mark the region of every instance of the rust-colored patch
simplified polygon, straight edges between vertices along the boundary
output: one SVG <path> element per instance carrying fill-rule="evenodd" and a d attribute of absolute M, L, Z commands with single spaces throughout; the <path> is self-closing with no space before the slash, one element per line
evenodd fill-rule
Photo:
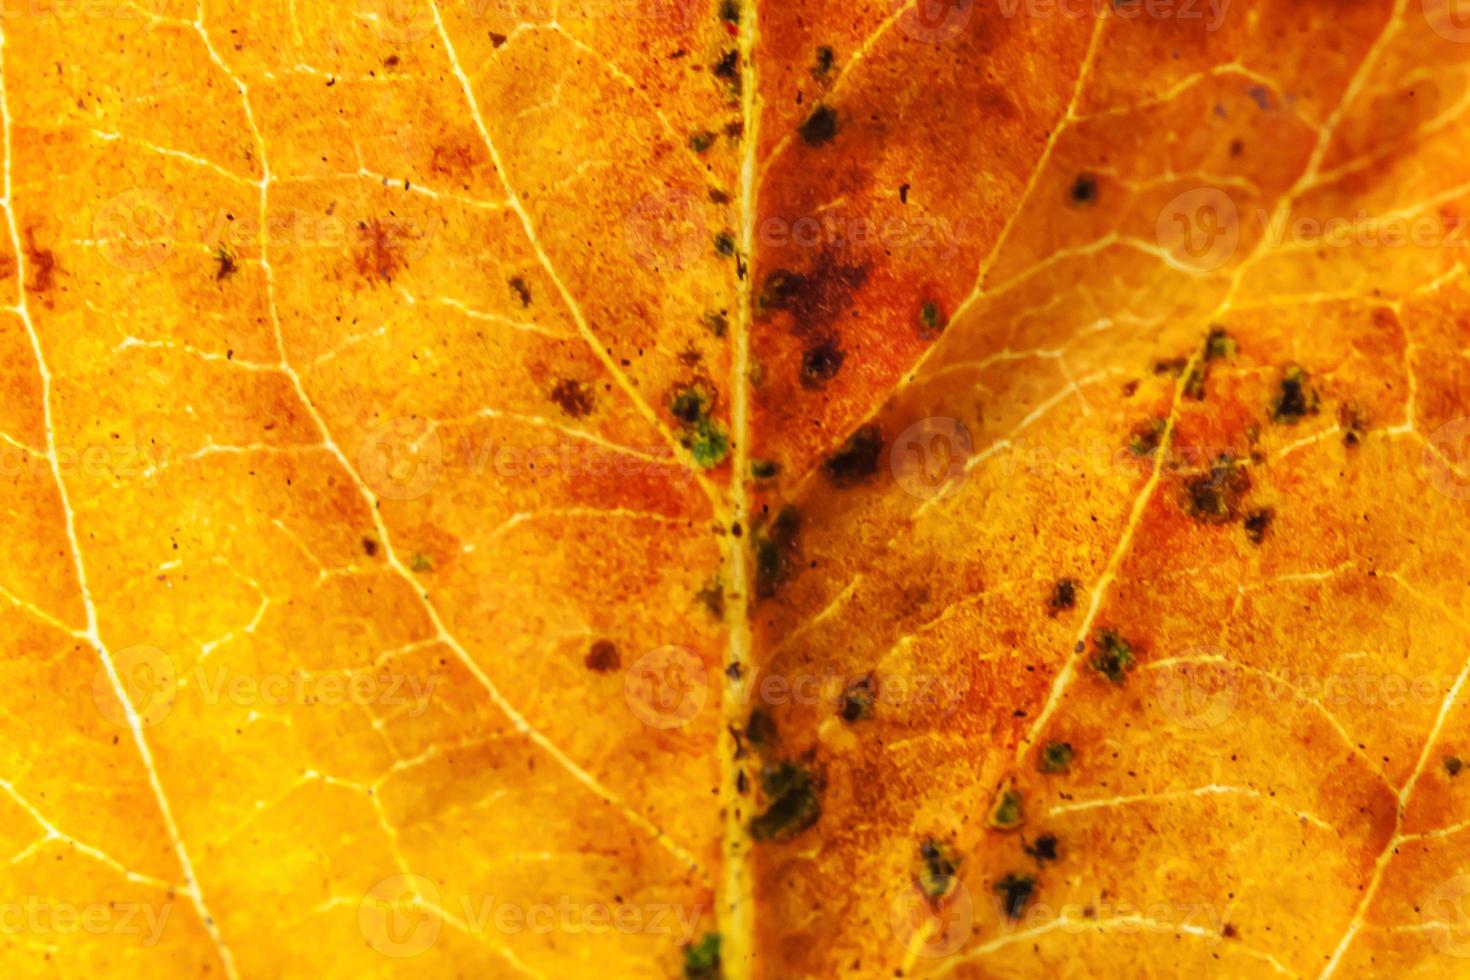
<path fill-rule="evenodd" d="M 408 247 L 415 236 L 408 225 L 391 220 L 386 221 L 375 218 L 358 224 L 355 266 L 360 275 L 371 282 L 391 283 L 395 274 L 406 267 Z"/>
<path fill-rule="evenodd" d="M 53 290 L 59 266 L 54 254 L 51 250 L 42 248 L 36 243 L 34 228 L 26 230 L 26 259 L 32 269 L 31 280 L 27 285 L 27 289 L 34 293 L 44 296 Z"/>
<path fill-rule="evenodd" d="M 430 168 L 433 173 L 450 178 L 463 178 L 473 171 L 476 160 L 473 146 L 465 142 L 450 142 L 434 145 L 430 161 Z"/>

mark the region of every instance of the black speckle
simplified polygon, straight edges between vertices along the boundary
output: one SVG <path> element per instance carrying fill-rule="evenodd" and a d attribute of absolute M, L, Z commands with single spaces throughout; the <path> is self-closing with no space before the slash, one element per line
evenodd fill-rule
<path fill-rule="evenodd" d="M 1091 205 L 1097 202 L 1098 194 L 1098 186 L 1096 176 L 1090 173 L 1082 173 L 1076 177 L 1069 191 L 1069 200 L 1071 204 L 1078 207 Z"/>
<path fill-rule="evenodd" d="M 1457 756 L 1445 756 L 1443 760 L 1443 765 L 1447 773 L 1452 777 L 1457 776 L 1463 768 L 1463 761 Z"/>

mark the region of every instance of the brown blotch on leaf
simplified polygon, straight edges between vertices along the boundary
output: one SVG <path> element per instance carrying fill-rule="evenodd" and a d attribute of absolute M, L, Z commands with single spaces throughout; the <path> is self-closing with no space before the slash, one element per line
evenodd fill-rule
<path fill-rule="evenodd" d="M 876 473 L 883 444 L 881 433 L 877 425 L 866 425 L 857 430 L 838 451 L 824 461 L 822 468 L 825 476 L 832 485 L 842 489 L 854 486 Z"/>
<path fill-rule="evenodd" d="M 1245 467 L 1227 453 L 1217 458 L 1208 473 L 1195 475 L 1185 480 L 1180 501 L 1182 507 L 1190 517 L 1202 523 L 1216 525 L 1232 523 L 1240 518 L 1243 499 L 1251 487 L 1251 478 Z"/>
<path fill-rule="evenodd" d="M 795 321 L 793 328 L 797 334 L 807 333 L 819 325 L 833 322 L 852 305 L 856 293 L 866 283 L 868 272 L 866 265 L 844 265 L 830 255 L 823 254 L 809 273 L 799 273 L 783 269 L 773 270 L 766 278 L 758 300 L 758 314 L 766 314 L 772 311 L 783 311 L 791 314 Z"/>
<path fill-rule="evenodd" d="M 594 642 L 584 660 L 587 668 L 598 673 L 605 673 L 619 668 L 621 664 L 620 657 L 616 646 L 609 640 L 604 639 Z"/>
<path fill-rule="evenodd" d="M 550 398 L 568 416 L 579 419 L 589 414 L 594 407 L 594 396 L 591 387 L 573 379 L 560 379 L 550 393 Z"/>
<path fill-rule="evenodd" d="M 373 557 L 377 554 L 378 548 L 378 543 L 373 539 L 368 537 L 364 537 L 361 542 L 364 553 L 369 557 Z"/>

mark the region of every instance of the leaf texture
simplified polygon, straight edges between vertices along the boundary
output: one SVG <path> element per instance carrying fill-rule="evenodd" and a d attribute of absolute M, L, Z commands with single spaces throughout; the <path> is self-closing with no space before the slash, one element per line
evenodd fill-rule
<path fill-rule="evenodd" d="M 203 0 L 69 4 L 2 0 L 0 452 L 9 493 L 0 546 L 0 637 L 4 647 L 0 958 L 13 976 L 1138 976 L 1458 976 L 1467 960 L 1470 591 L 1470 297 L 1466 271 L 1470 30 L 1442 0 L 1062 2 Z"/>

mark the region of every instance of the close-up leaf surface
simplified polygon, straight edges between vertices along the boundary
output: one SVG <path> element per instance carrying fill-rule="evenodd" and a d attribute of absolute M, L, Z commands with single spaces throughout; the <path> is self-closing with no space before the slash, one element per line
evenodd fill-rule
<path fill-rule="evenodd" d="M 1453 0 L 0 0 L 0 448 L 8 515 L 0 524 L 0 961 L 8 977 L 371 977 L 1457 977 L 1470 966 L 1470 267 L 1470 20 Z"/>

